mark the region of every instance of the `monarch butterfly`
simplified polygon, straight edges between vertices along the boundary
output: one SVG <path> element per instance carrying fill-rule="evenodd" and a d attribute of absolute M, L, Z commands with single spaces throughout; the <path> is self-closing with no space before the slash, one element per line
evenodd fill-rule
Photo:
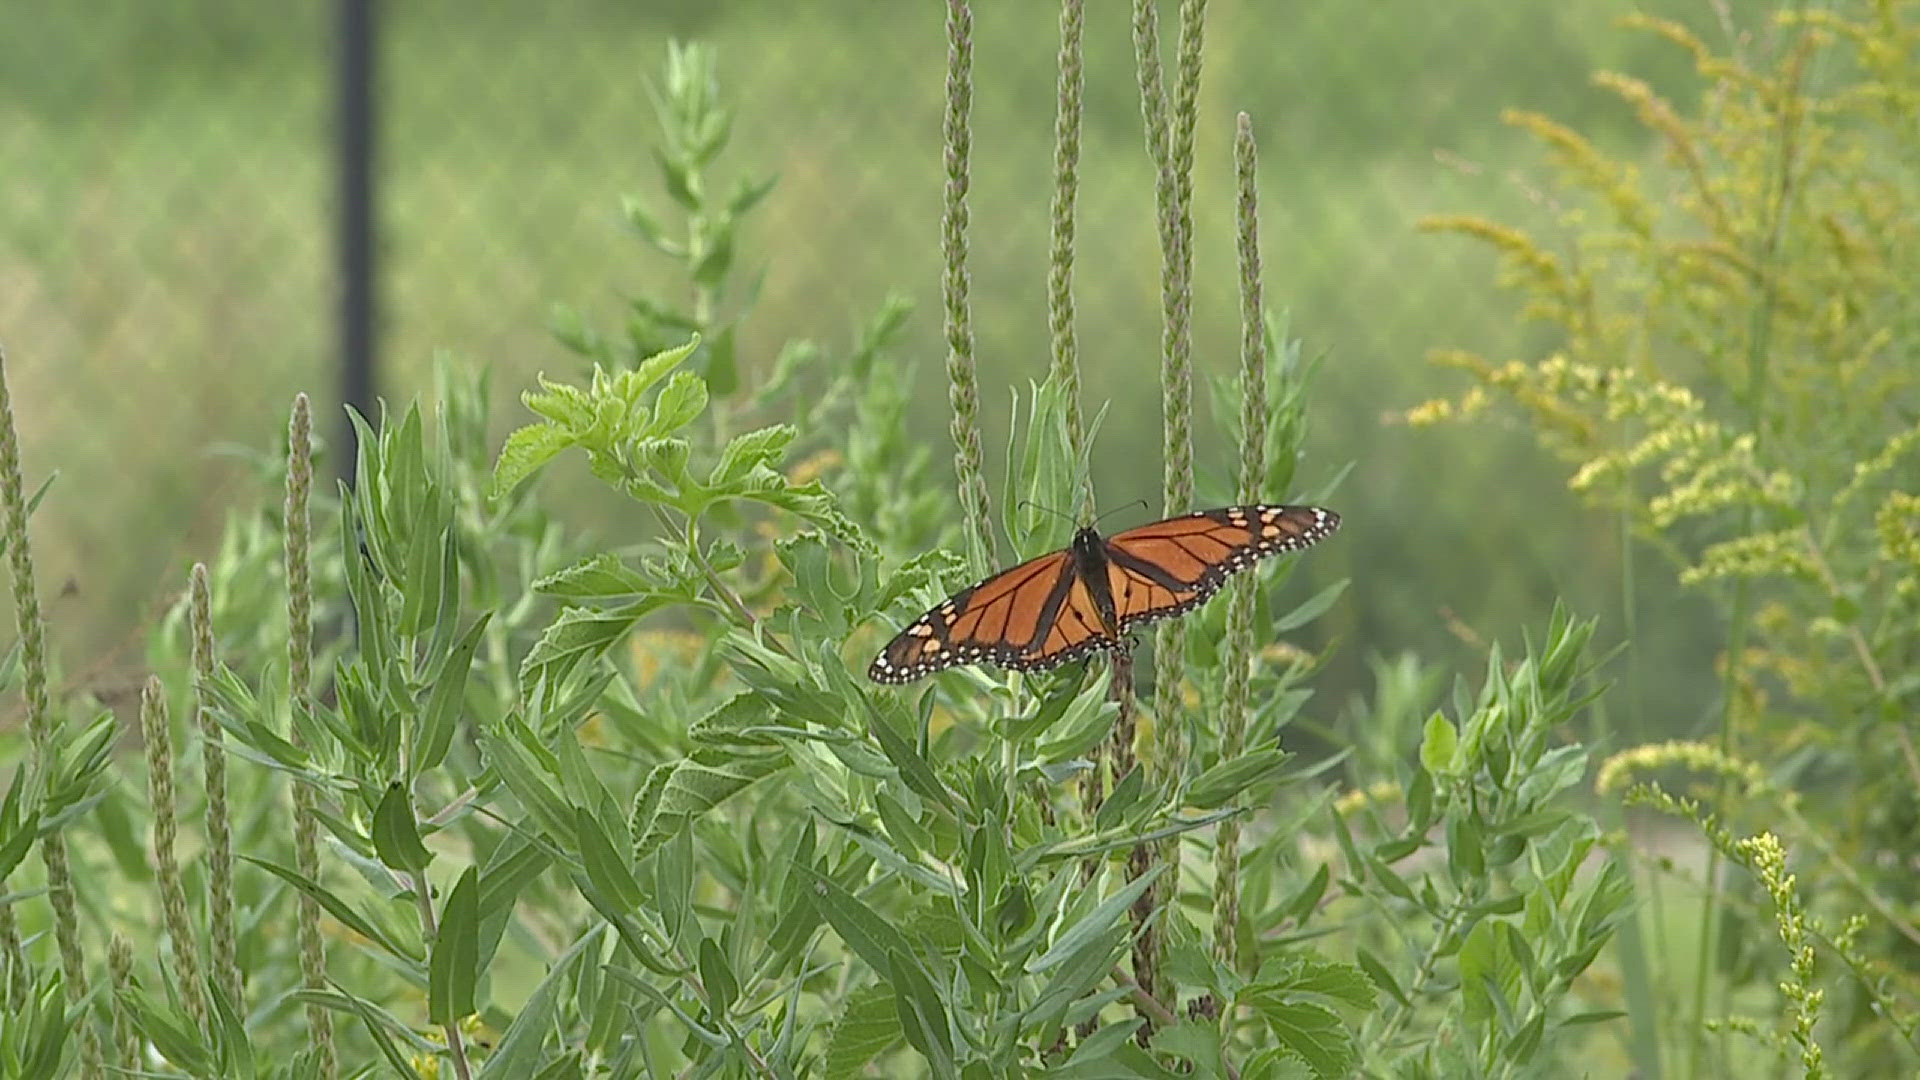
<path fill-rule="evenodd" d="M 1124 650 L 1124 634 L 1135 626 L 1185 613 L 1208 599 L 1228 577 L 1263 557 L 1302 549 L 1330 535 L 1339 526 L 1340 516 L 1323 508 L 1293 505 L 1249 505 L 1200 511 L 1133 528 L 1106 539 L 1091 527 L 1080 528 L 1069 547 L 1020 563 L 956 594 L 912 622 L 885 647 L 867 670 L 870 678 L 879 683 L 906 683 L 956 665 L 983 662 L 1014 670 L 1044 669 L 1097 652 Z"/>

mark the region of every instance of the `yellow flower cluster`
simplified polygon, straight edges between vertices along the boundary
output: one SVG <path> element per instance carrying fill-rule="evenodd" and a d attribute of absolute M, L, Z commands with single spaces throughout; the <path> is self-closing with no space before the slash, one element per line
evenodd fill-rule
<path fill-rule="evenodd" d="M 1731 758 L 1709 744 L 1692 741 L 1669 741 L 1630 748 L 1613 755 L 1602 764 L 1595 781 L 1595 790 L 1601 794 L 1613 794 L 1620 791 L 1640 773 L 1671 767 L 1679 767 L 1694 772 L 1725 778 L 1738 784 L 1746 791 L 1755 792 L 1766 785 L 1765 774 L 1757 764 Z"/>
<path fill-rule="evenodd" d="M 1736 850 L 1743 856 L 1773 900 L 1777 931 L 1788 953 L 1793 979 L 1783 981 L 1778 988 L 1792 1006 L 1794 1026 L 1790 1036 L 1801 1049 L 1802 1066 L 1807 1077 L 1824 1076 L 1823 1051 L 1812 1035 L 1820 1015 L 1825 992 L 1816 986 L 1815 955 L 1808 919 L 1796 892 L 1796 877 L 1785 870 L 1786 858 L 1784 847 L 1770 831 L 1737 842 Z"/>

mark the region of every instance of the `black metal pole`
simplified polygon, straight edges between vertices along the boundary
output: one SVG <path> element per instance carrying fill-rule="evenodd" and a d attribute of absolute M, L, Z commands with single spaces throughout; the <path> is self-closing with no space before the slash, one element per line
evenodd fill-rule
<path fill-rule="evenodd" d="M 376 295 L 374 157 L 376 143 L 374 97 L 377 32 L 374 0 L 338 0 L 337 84 L 338 234 L 340 385 L 342 401 L 372 419 L 375 415 L 376 381 Z M 342 414 L 337 461 L 341 475 L 351 484 L 356 454 L 354 429 Z"/>

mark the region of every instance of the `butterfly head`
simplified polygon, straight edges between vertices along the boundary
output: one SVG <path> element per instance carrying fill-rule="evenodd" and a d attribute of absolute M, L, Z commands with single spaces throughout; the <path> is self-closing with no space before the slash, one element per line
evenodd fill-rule
<path fill-rule="evenodd" d="M 1080 528 L 1075 534 L 1071 544 L 1071 550 L 1081 565 L 1088 565 L 1089 561 L 1104 562 L 1104 554 L 1102 550 L 1104 539 L 1092 525 Z"/>

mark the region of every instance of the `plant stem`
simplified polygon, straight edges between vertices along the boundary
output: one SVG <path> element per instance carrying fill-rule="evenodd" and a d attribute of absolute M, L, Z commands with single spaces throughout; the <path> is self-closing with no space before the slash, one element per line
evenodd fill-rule
<path fill-rule="evenodd" d="M 1439 929 L 1426 950 L 1405 990 L 1410 1003 L 1431 977 L 1442 947 L 1466 907 L 1457 896 L 1446 914 Z M 1398 1007 L 1372 1041 L 1369 1054 L 1382 1050 L 1400 1027 L 1414 1013 L 1411 1003 Z"/>
<path fill-rule="evenodd" d="M 1775 183 L 1767 232 L 1753 262 L 1760 272 L 1760 294 L 1751 318 L 1746 353 L 1749 376 L 1745 402 L 1748 428 L 1754 439 L 1756 458 L 1766 436 L 1765 408 L 1769 366 L 1772 322 L 1778 294 L 1776 266 L 1794 180 L 1795 126 L 1803 114 L 1796 107 L 1802 54 L 1790 61 L 1788 77 L 1781 86 Z M 1750 615 L 1751 589 L 1745 578 L 1735 584 L 1719 742 L 1721 752 L 1730 758 L 1736 756 L 1734 723 Z M 1709 853 L 1700 942 L 1695 967 L 1697 977 L 1692 1003 L 1695 1028 L 1705 1020 L 1711 957 L 1718 937 L 1719 865 L 1721 854 L 1716 848 Z M 1758 528 L 1758 510 L 1748 505 L 1744 532 L 1751 534 Z M 1690 1072 L 1698 1074 L 1700 1042 L 1695 1040 Z M 1725 798 L 1727 781 L 1723 778 L 1716 786 L 1716 802 Z"/>
<path fill-rule="evenodd" d="M 27 511 L 16 428 L 6 376 L 4 351 L 0 349 L 0 510 L 5 514 L 0 526 L 11 571 L 27 724 L 36 771 L 48 776 L 58 768 L 60 726 L 51 706 L 48 689 L 45 625 L 39 605 L 27 525 Z M 88 996 L 85 961 L 79 934 L 74 885 L 65 834 L 55 828 L 39 840 L 62 969 L 64 996 L 70 1007 L 80 1007 Z M 102 1069 L 102 1053 L 95 1025 L 84 1017 L 79 1020 L 82 1070 L 92 1076 Z"/>
<path fill-rule="evenodd" d="M 433 910 L 427 877 L 424 871 L 413 871 L 407 876 L 415 899 L 426 941 L 434 941 L 437 937 L 437 921 Z M 457 1020 L 450 1020 L 441 1026 L 458 1080 L 471 1080 L 471 1068 L 467 1060 L 464 1044 Z M 412 813 L 410 799 L 408 813 Z"/>

